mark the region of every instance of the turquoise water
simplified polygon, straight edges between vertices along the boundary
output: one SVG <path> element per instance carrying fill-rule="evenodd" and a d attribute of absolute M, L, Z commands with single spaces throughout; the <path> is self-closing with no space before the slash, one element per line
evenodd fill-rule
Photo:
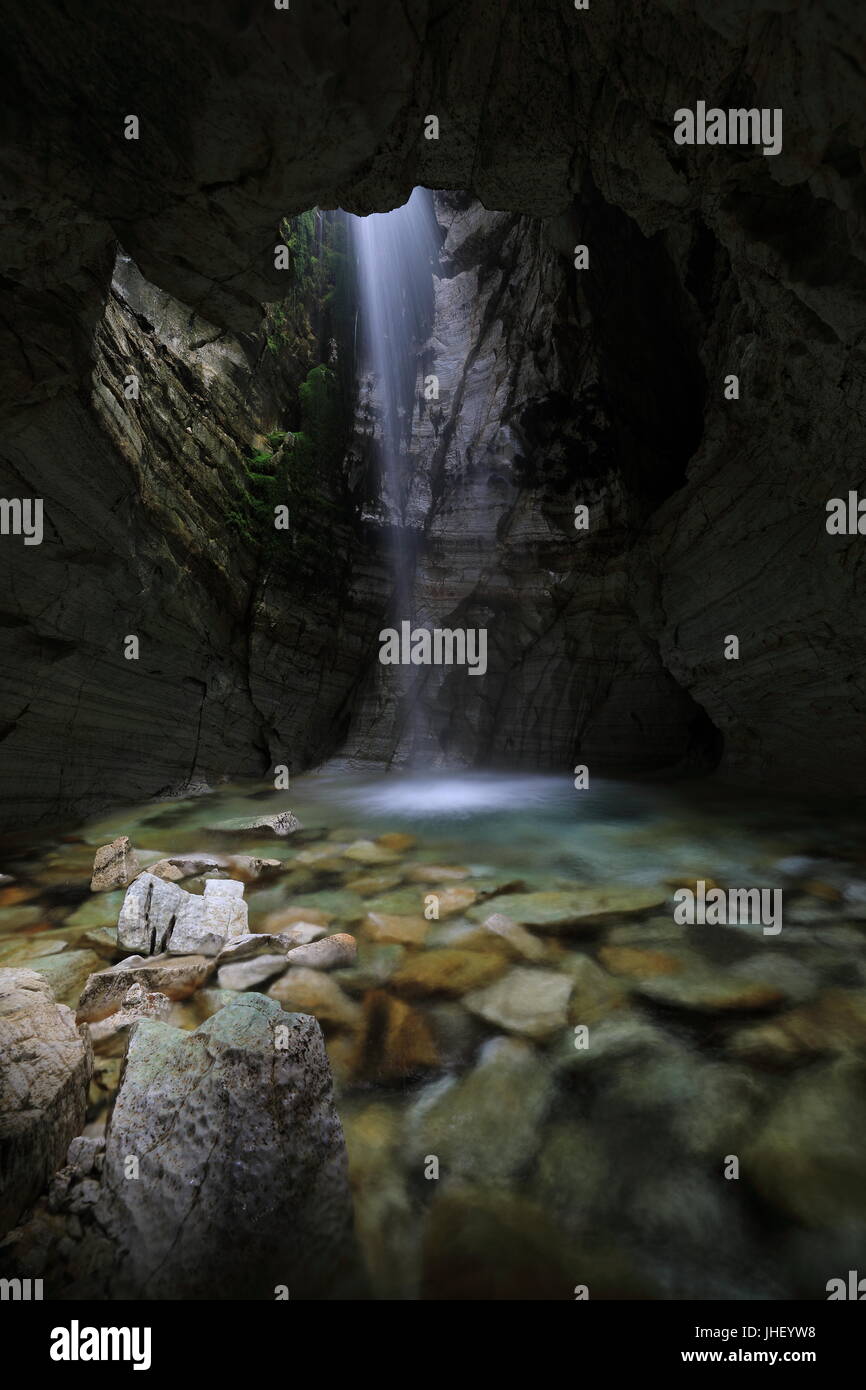
<path fill-rule="evenodd" d="M 56 980 L 58 995 L 73 1006 L 87 973 L 123 956 L 110 942 L 122 894 L 89 892 L 93 848 L 125 833 L 145 859 L 207 849 L 279 859 L 279 869 L 245 887 L 252 930 L 275 929 L 274 919 L 291 908 L 357 939 L 358 962 L 332 973 L 299 1003 L 290 981 L 263 982 L 286 1007 L 315 1013 L 323 1027 L 349 1152 L 357 1231 L 373 1298 L 570 1298 L 584 1284 L 593 1298 L 825 1298 L 825 1284 L 865 1259 L 866 1000 L 862 951 L 866 918 L 866 852 L 857 824 L 699 784 L 666 787 L 607 781 L 577 792 L 568 778 L 491 773 L 371 774 L 335 765 L 295 780 L 287 793 L 259 786 L 226 786 L 206 795 L 112 811 L 60 835 L 9 839 L 0 866 L 12 878 L 0 891 L 0 965 L 30 963 Z M 674 892 L 702 878 L 710 887 L 782 889 L 783 929 L 768 936 L 759 924 L 680 926 L 674 919 Z M 123 1052 L 116 1040 L 98 1049 L 87 1131 L 98 1135 L 109 1119 Z M 212 828 L 221 821 L 292 809 L 304 829 L 282 840 L 263 832 L 228 835 Z M 228 997 L 214 976 L 196 998 L 173 1004 L 169 1021 L 191 1029 Z M 517 935 L 505 939 L 484 925 L 494 912 L 517 922 Z"/>

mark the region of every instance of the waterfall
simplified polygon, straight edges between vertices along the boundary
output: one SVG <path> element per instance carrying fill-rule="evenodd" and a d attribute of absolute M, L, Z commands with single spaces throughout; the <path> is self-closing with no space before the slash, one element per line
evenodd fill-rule
<path fill-rule="evenodd" d="M 349 237 L 355 252 L 360 320 L 359 363 L 362 401 L 366 403 L 379 469 L 382 509 L 390 530 L 390 551 L 394 585 L 394 608 L 397 621 L 410 618 L 413 558 L 412 529 L 407 525 L 406 507 L 411 481 L 408 464 L 416 402 L 419 396 L 420 353 L 433 325 L 433 271 L 437 264 L 441 238 L 435 218 L 430 192 L 417 187 L 405 205 L 389 213 L 348 217 Z"/>

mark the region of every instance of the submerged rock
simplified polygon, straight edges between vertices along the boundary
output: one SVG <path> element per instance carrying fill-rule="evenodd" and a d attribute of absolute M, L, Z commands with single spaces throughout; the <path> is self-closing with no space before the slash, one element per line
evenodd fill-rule
<path fill-rule="evenodd" d="M 274 815 L 246 818 L 239 818 L 216 823 L 208 828 L 213 831 L 230 834 L 240 834 L 246 832 L 257 832 L 269 831 L 276 836 L 284 837 L 304 828 L 292 812 L 287 811 Z"/>
<path fill-rule="evenodd" d="M 440 994 L 459 996 L 490 982 L 505 971 L 508 963 L 501 954 L 445 948 L 416 954 L 403 963 L 391 979 L 394 989 L 410 997 Z"/>
<path fill-rule="evenodd" d="M 32 969 L 37 970 L 46 980 L 50 986 L 56 1001 L 74 1009 L 90 975 L 102 965 L 102 959 L 91 950 L 72 950 L 39 958 L 33 962 Z"/>
<path fill-rule="evenodd" d="M 642 997 L 674 1008 L 701 1013 L 722 1013 L 770 1010 L 788 1003 L 800 1002 L 815 992 L 815 979 L 801 963 L 791 958 L 768 953 L 741 961 L 729 969 L 715 968 L 708 964 L 698 965 L 682 974 L 665 975 L 638 981 L 635 988 Z"/>
<path fill-rule="evenodd" d="M 3 1059 L 0 1082 L 0 1235 L 6 1232 L 40 1193 L 48 1179 L 63 1163 L 70 1142 L 84 1126 L 87 1092 L 92 1070 L 92 1052 L 87 1030 L 77 1028 L 73 1011 L 55 1002 L 50 986 L 40 975 L 28 969 L 0 969 L 0 1053 Z"/>
<path fill-rule="evenodd" d="M 124 888 L 140 873 L 140 864 L 128 836 L 123 836 L 97 849 L 94 860 L 92 877 L 90 886 L 92 891 L 100 891 Z"/>
<path fill-rule="evenodd" d="M 412 1076 L 423 1070 L 437 1067 L 439 1059 L 432 1033 L 423 1014 L 403 1000 L 396 998 L 385 990 L 372 990 L 364 1001 L 363 1018 L 351 1069 L 355 1080 L 371 1083 L 386 1083 Z"/>
<path fill-rule="evenodd" d="M 367 938 L 374 942 L 403 944 L 417 946 L 424 946 L 431 923 L 421 916 L 403 916 L 377 912 L 370 912 L 364 917 L 362 925 Z"/>
<path fill-rule="evenodd" d="M 483 925 L 485 929 L 506 943 L 515 955 L 536 963 L 547 958 L 547 949 L 544 944 L 518 923 L 503 913 L 494 913 L 484 920 Z"/>
<path fill-rule="evenodd" d="M 866 1132 L 866 1067 L 862 1059 L 842 1058 L 830 1064 L 814 1066 L 795 1076 L 741 1154 L 741 1175 L 771 1204 L 805 1226 L 845 1229 L 853 1222 L 866 1223 L 866 1167 L 863 1160 L 863 1137 Z"/>
<path fill-rule="evenodd" d="M 468 993 L 463 1000 L 465 1007 L 488 1022 L 511 1033 L 517 1033 L 536 1040 L 543 1040 L 567 1026 L 567 1007 L 574 983 L 567 975 L 555 971 L 519 966 L 485 988 Z"/>
<path fill-rule="evenodd" d="M 304 967 L 297 967 L 287 972 L 269 988 L 268 995 L 285 1006 L 287 1010 L 313 1014 L 322 1023 L 335 1027 L 357 1028 L 362 1016 L 360 1006 L 348 997 L 328 974 Z"/>
<path fill-rule="evenodd" d="M 111 1298 L 274 1299 L 277 1286 L 285 1286 L 291 1299 L 339 1297 L 356 1266 L 346 1154 L 321 1033 L 315 1019 L 284 1013 L 275 1002 L 255 993 L 238 996 L 189 1035 L 158 1021 L 136 1023 L 130 1036 L 122 1084 L 107 1132 L 99 1198 L 93 1210 L 97 1223 L 114 1244 L 116 1257 L 109 1284 Z M 129 1159 L 138 1159 L 139 1180 L 129 1180 Z"/>
<path fill-rule="evenodd" d="M 540 1128 L 552 1100 L 552 1081 L 547 1067 L 532 1046 L 518 1039 L 500 1037 L 489 1040 L 482 1048 L 477 1066 L 466 1076 L 421 1096 L 410 1116 L 413 1153 L 420 1159 L 430 1155 L 438 1158 L 442 1175 L 458 1175 L 488 1184 L 508 1182 L 533 1156 L 539 1143 Z"/>
<path fill-rule="evenodd" d="M 522 925 L 552 931 L 594 927 L 630 914 L 647 912 L 659 907 L 667 900 L 668 890 L 663 887 L 657 889 L 623 886 L 573 889 L 569 891 L 547 891 L 508 894 L 502 904 L 509 917 Z M 482 921 L 488 914 L 487 904 L 482 904 L 467 912 L 470 919 Z"/>
<path fill-rule="evenodd" d="M 218 984 L 220 989 L 240 991 L 256 988 L 284 971 L 286 967 L 286 954 L 266 954 L 235 963 L 221 966 L 218 971 Z"/>

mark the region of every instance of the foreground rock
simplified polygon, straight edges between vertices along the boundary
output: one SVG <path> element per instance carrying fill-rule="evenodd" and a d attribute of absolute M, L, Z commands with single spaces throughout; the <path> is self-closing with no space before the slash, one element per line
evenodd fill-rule
<path fill-rule="evenodd" d="M 84 1126 L 87 1090 L 92 1070 L 92 1055 L 87 1030 L 78 1030 L 72 1010 L 56 1003 L 49 985 L 40 975 L 28 969 L 0 969 L 0 1053 L 3 1059 L 0 1082 L 0 1232 L 5 1233 L 35 1199 L 53 1173 L 62 1165 L 71 1140 Z"/>
<path fill-rule="evenodd" d="M 283 867 L 280 860 L 264 859 L 247 855 L 227 855 L 203 853 L 180 855 L 161 859 L 148 866 L 148 872 L 167 881 L 174 882 L 208 873 L 225 871 L 229 874 L 235 874 L 249 882 L 254 882 L 260 878 L 279 871 Z"/>
<path fill-rule="evenodd" d="M 140 873 L 140 863 L 128 837 L 124 836 L 117 839 L 109 844 L 98 848 L 95 855 L 91 883 L 91 891 L 106 891 L 125 887 Z"/>
<path fill-rule="evenodd" d="M 239 996 L 190 1034 L 156 1021 L 136 1023 L 130 1036 L 122 1084 L 107 1132 L 100 1193 L 93 1216 L 116 1250 L 110 1298 L 273 1299 L 277 1285 L 287 1286 L 291 1299 L 336 1297 L 353 1273 L 355 1258 L 345 1144 L 333 1102 L 331 1077 L 319 1026 L 313 1018 L 285 1014 L 274 1001 L 253 993 Z M 139 1159 L 139 1181 L 128 1180 L 129 1157 Z"/>
<path fill-rule="evenodd" d="M 119 1011 L 99 1021 L 89 1024 L 91 1039 L 95 1046 L 107 1042 L 132 1026 L 134 1022 L 146 1018 L 156 1018 L 168 1012 L 170 1001 L 166 995 L 156 992 L 147 992 L 140 983 L 134 983 L 124 996 Z"/>
<path fill-rule="evenodd" d="M 248 933 L 248 912 L 243 897 L 243 883 L 235 880 L 208 880 L 203 895 L 192 894 L 150 873 L 142 873 L 127 891 L 118 921 L 118 943 L 127 950 L 146 955 L 153 955 L 168 951 L 178 954 L 199 953 L 216 956 L 229 939 Z"/>

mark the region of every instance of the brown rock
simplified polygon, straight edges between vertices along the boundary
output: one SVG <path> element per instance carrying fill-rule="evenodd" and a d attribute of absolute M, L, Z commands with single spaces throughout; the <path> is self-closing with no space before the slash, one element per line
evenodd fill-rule
<path fill-rule="evenodd" d="M 353 1068 L 354 1079 L 366 1082 L 379 1083 L 396 1080 L 438 1066 L 438 1056 L 432 1034 L 422 1013 L 404 1001 L 382 989 L 369 992 L 364 1004 L 363 1017 Z"/>
<path fill-rule="evenodd" d="M 333 919 L 333 915 L 316 908 L 307 907 L 290 906 L 268 914 L 264 919 L 263 930 L 272 933 L 278 933 L 297 924 L 315 925 L 327 927 Z"/>
<path fill-rule="evenodd" d="M 430 926 L 429 922 L 424 918 L 393 915 L 375 912 L 367 914 L 363 921 L 363 929 L 370 940 L 377 942 L 388 942 L 418 946 L 424 945 Z"/>
<path fill-rule="evenodd" d="M 507 962 L 503 955 L 445 948 L 414 955 L 402 965 L 392 978 L 392 985 L 395 990 L 410 997 L 420 997 L 436 994 L 458 996 L 491 982 L 506 970 Z"/>
<path fill-rule="evenodd" d="M 451 880 L 461 880 L 470 877 L 470 869 L 461 866 L 425 865 L 416 865 L 408 871 L 407 877 L 409 881 L 420 883 L 442 883 Z"/>
<path fill-rule="evenodd" d="M 406 832 L 388 832 L 376 837 L 376 843 L 387 849 L 401 853 L 411 850 L 416 845 L 416 837 Z"/>
<path fill-rule="evenodd" d="M 200 955 L 172 956 L 166 954 L 152 957 L 130 956 L 116 966 L 91 974 L 81 995 L 78 1008 L 78 1021 L 96 1021 L 107 1017 L 119 1009 L 127 992 L 136 983 L 141 984 L 146 992 L 164 994 L 171 1000 L 182 1000 L 193 994 L 209 976 L 215 967 L 215 960 Z"/>
<path fill-rule="evenodd" d="M 599 950 L 598 957 L 603 966 L 613 974 L 622 976 L 640 978 L 680 974 L 685 967 L 682 959 L 669 953 L 656 950 L 625 946 L 605 946 Z"/>
<path fill-rule="evenodd" d="M 354 964 L 357 956 L 357 942 L 351 934 L 338 933 L 314 942 L 292 948 L 286 956 L 286 963 L 290 968 L 307 967 L 311 969 L 324 970 L 347 968 Z"/>
<path fill-rule="evenodd" d="M 330 976 L 320 971 L 298 967 L 288 971 L 268 989 L 268 995 L 282 1004 L 286 1011 L 313 1014 L 322 1024 L 338 1028 L 358 1028 L 363 1015 L 360 1006 L 350 999 Z"/>
<path fill-rule="evenodd" d="M 140 871 L 141 866 L 128 836 L 123 836 L 106 845 L 99 847 L 95 854 L 91 884 L 91 891 L 105 891 L 127 887 Z"/>

